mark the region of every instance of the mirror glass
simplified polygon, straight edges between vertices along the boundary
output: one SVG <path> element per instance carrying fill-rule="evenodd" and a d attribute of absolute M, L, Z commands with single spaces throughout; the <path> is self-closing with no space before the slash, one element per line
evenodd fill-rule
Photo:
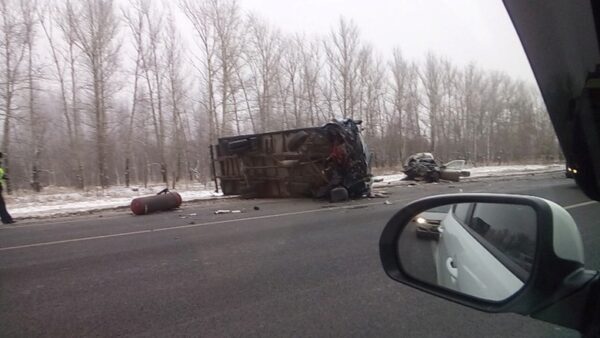
<path fill-rule="evenodd" d="M 537 215 L 533 208 L 525 205 L 486 203 L 462 203 L 433 208 L 416 214 L 406 226 L 398 238 L 398 254 L 403 270 L 414 278 L 432 285 L 443 287 L 459 293 L 491 301 L 501 301 L 518 292 L 528 281 L 535 256 L 537 225 Z"/>

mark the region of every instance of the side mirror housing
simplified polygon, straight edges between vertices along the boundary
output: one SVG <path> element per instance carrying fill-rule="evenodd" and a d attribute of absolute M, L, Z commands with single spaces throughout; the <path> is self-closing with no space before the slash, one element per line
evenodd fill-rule
<path fill-rule="evenodd" d="M 436 296 L 486 312 L 512 312 L 526 315 L 576 329 L 581 329 L 581 316 L 556 316 L 556 311 L 547 311 L 563 299 L 588 286 L 596 278 L 597 272 L 584 270 L 584 261 L 582 240 L 574 220 L 565 209 L 553 202 L 538 197 L 498 194 L 451 194 L 424 198 L 407 205 L 394 215 L 383 230 L 380 240 L 380 257 L 385 271 L 390 278 Z M 571 303 L 569 312 L 576 312 Z"/>

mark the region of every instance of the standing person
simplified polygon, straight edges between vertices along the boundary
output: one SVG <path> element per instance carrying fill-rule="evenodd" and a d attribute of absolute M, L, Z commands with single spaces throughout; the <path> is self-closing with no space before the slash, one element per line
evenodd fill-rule
<path fill-rule="evenodd" d="M 0 154 L 0 217 L 3 224 L 6 224 L 15 223 L 11 216 L 8 212 L 2 195 L 3 185 L 4 187 L 4 182 L 7 178 L 5 176 L 5 171 L 3 167 L 2 166 L 2 161 L 3 155 L 1 151 Z"/>

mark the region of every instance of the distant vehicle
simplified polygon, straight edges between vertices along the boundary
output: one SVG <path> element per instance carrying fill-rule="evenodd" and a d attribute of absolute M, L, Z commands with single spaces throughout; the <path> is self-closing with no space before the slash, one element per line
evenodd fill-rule
<path fill-rule="evenodd" d="M 578 171 L 577 167 L 573 164 L 567 163 L 566 166 L 565 174 L 566 178 L 575 178 L 575 176 L 578 172 Z"/>
<path fill-rule="evenodd" d="M 439 240 L 441 233 L 440 228 L 442 220 L 446 217 L 447 211 L 442 212 L 438 212 L 430 210 L 422 213 L 412 221 L 417 224 L 416 229 L 415 228 L 417 238 L 422 239 L 426 239 Z"/>

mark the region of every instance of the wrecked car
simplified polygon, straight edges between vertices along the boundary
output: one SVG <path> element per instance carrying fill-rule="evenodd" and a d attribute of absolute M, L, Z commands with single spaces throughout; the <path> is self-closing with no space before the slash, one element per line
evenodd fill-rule
<path fill-rule="evenodd" d="M 426 182 L 439 182 L 440 180 L 459 181 L 461 177 L 469 177 L 471 172 L 462 170 L 466 161 L 462 160 L 456 160 L 443 164 L 437 161 L 431 153 L 417 153 L 408 157 L 403 167 L 403 171 L 406 176 L 405 180 L 425 181 Z"/>
<path fill-rule="evenodd" d="M 371 155 L 361 136 L 361 120 L 343 119 L 330 122 L 321 127 L 306 128 L 220 138 L 218 144 L 211 146 L 214 180 L 218 179 L 223 195 L 241 195 L 245 197 L 303 197 L 330 198 L 335 201 L 361 197 L 370 194 L 372 177 L 370 167 Z"/>
<path fill-rule="evenodd" d="M 416 179 L 424 180 L 428 182 L 438 182 L 440 178 L 440 166 L 435 160 L 431 153 L 419 153 L 409 156 L 404 165 L 404 172 L 407 180 L 418 180 Z"/>

